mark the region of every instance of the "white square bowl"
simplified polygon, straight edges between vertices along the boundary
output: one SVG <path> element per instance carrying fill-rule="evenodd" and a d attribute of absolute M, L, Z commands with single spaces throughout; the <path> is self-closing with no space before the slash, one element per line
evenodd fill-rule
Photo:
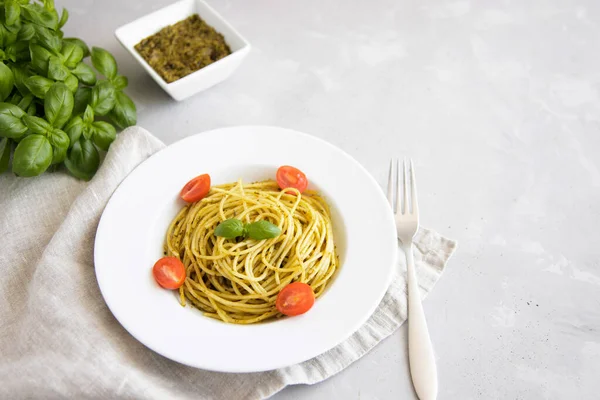
<path fill-rule="evenodd" d="M 201 0 L 182 0 L 140 18 L 117 29 L 114 34 L 120 42 L 145 69 L 156 82 L 175 100 L 180 101 L 199 92 L 211 87 L 227 79 L 237 68 L 248 53 L 251 47 L 248 41 L 246 40 L 210 6 Z M 163 28 L 185 19 L 193 14 L 197 14 L 208 24 L 223 35 L 232 52 L 231 54 L 172 83 L 168 83 L 147 63 L 133 47 L 142 40 L 156 33 Z"/>

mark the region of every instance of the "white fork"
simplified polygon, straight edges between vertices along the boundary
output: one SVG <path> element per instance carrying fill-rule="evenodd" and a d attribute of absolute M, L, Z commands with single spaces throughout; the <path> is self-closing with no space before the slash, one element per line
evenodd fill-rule
<path fill-rule="evenodd" d="M 422 305 L 416 277 L 413 255 L 413 238 L 418 229 L 418 209 L 415 176 L 412 160 L 410 162 L 410 185 L 407 168 L 406 161 L 403 162 L 403 186 L 400 182 L 400 162 L 391 160 L 390 167 L 387 196 L 390 204 L 395 213 L 395 219 L 398 237 L 402 243 L 402 248 L 406 256 L 407 266 L 408 294 L 408 337 L 409 359 L 412 381 L 416 392 L 420 400 L 436 400 L 438 388 L 437 372 L 433 350 Z M 396 204 L 394 208 L 393 195 L 396 191 Z M 394 181 L 394 164 L 396 164 L 396 178 Z"/>

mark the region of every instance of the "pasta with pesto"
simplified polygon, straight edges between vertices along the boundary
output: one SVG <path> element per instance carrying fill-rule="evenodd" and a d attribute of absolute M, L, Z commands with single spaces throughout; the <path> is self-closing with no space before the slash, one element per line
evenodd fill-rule
<path fill-rule="evenodd" d="M 230 323 L 250 324 L 282 316 L 275 305 L 278 294 L 284 287 L 293 282 L 303 282 L 311 287 L 317 299 L 328 286 L 338 267 L 338 258 L 335 245 L 329 208 L 326 202 L 317 192 L 308 190 L 301 194 L 297 189 L 289 188 L 281 191 L 276 181 L 270 180 L 247 184 L 240 182 L 213 186 L 202 200 L 186 205 L 172 221 L 167 231 L 164 250 L 167 256 L 176 257 L 184 263 L 186 274 L 185 281 L 179 289 L 180 301 L 183 306 L 189 303 L 200 310 L 207 316 Z M 260 240 L 245 238 L 231 239 L 215 236 L 214 232 L 219 223 L 234 217 L 246 223 L 266 220 L 280 228 L 282 233 L 275 238 Z"/>

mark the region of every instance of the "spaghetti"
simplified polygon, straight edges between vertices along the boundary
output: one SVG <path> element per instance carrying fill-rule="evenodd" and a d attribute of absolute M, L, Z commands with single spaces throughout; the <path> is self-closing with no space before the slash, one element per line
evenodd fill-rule
<path fill-rule="evenodd" d="M 249 324 L 281 316 L 275 306 L 277 296 L 284 287 L 292 282 L 303 282 L 309 285 L 318 299 L 328 285 L 338 266 L 338 259 L 335 248 L 329 209 L 324 199 L 315 191 L 305 191 L 302 195 L 298 190 L 291 188 L 281 191 L 274 180 L 245 184 L 241 180 L 235 183 L 213 186 L 206 197 L 183 208 L 171 223 L 166 234 L 165 249 L 167 256 L 175 256 L 185 264 L 186 277 L 183 285 L 179 288 L 181 305 L 185 305 L 188 301 L 207 316 L 230 323 Z M 282 233 L 275 238 L 263 240 L 243 239 L 226 239 L 214 235 L 215 228 L 220 222 L 236 217 L 245 223 L 266 220 L 278 226 Z"/>

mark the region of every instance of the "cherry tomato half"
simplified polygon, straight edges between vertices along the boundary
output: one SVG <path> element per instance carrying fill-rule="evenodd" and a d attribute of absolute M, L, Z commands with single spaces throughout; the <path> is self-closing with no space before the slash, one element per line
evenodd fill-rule
<path fill-rule="evenodd" d="M 278 295 L 276 301 L 276 307 L 278 311 L 285 315 L 294 316 L 306 313 L 313 305 L 315 301 L 315 297 L 312 289 L 308 284 L 300 282 L 293 282 L 283 288 Z"/>
<path fill-rule="evenodd" d="M 177 289 L 184 283 L 186 276 L 185 266 L 183 264 L 177 257 L 163 257 L 156 262 L 153 268 L 153 274 L 155 279 L 160 286 L 166 289 Z"/>
<path fill-rule="evenodd" d="M 302 193 L 306 189 L 308 185 L 308 181 L 305 174 L 297 168 L 290 166 L 281 166 L 277 171 L 276 175 L 276 179 L 278 184 L 281 189 L 292 188 L 296 189 Z"/>
<path fill-rule="evenodd" d="M 200 200 L 205 197 L 208 193 L 210 189 L 211 183 L 210 177 L 207 173 L 196 177 L 189 181 L 182 189 L 180 193 L 180 197 L 187 202 L 195 202 Z"/>

